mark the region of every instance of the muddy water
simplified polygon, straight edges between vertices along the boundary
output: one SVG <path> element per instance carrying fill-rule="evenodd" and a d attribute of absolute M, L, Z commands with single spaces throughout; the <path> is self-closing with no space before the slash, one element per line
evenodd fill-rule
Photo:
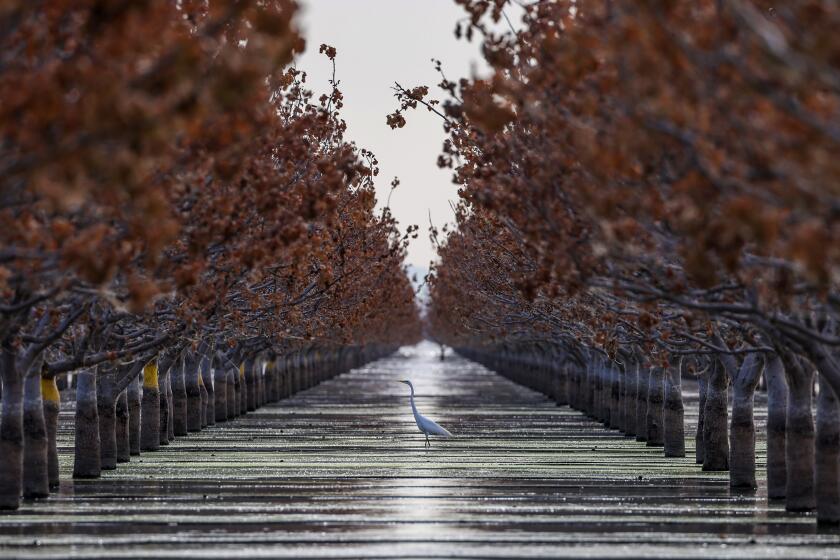
<path fill-rule="evenodd" d="M 696 421 L 696 392 L 687 395 L 687 458 L 664 460 L 661 451 L 622 437 L 569 409 L 557 407 L 542 397 L 457 356 L 438 362 L 434 346 L 421 344 L 236 420 L 177 440 L 159 452 L 146 453 L 95 481 L 72 481 L 72 410 L 64 407 L 61 434 L 62 488 L 46 502 L 26 503 L 18 512 L 0 516 L 0 556 L 27 558 L 101 557 L 195 558 L 260 557 L 326 558 L 331 557 L 766 557 L 773 558 L 840 557 L 840 532 L 818 530 L 812 516 L 784 513 L 783 504 L 768 503 L 763 480 L 752 495 L 730 495 L 726 473 L 703 474 L 694 463 L 693 438 Z M 428 450 L 411 417 L 406 388 L 396 380 L 411 377 L 418 392 L 417 407 L 457 435 L 449 441 L 436 439 Z M 764 442 L 759 440 L 759 469 L 764 468 Z M 763 430 L 763 411 L 756 413 Z"/>

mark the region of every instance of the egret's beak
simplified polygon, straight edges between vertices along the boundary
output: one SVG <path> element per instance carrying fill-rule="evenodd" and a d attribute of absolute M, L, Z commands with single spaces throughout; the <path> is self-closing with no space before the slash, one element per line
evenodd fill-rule
<path fill-rule="evenodd" d="M 406 380 L 399 380 L 399 382 L 404 384 L 408 385 L 408 381 Z"/>

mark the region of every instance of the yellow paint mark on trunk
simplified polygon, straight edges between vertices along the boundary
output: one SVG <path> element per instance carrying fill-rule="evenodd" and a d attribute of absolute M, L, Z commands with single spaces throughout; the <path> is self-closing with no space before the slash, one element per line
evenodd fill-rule
<path fill-rule="evenodd" d="M 60 402 L 60 397 L 55 378 L 45 378 L 41 377 L 41 391 L 43 400 L 57 403 Z"/>
<path fill-rule="evenodd" d="M 153 388 L 157 389 L 159 384 L 158 381 L 158 367 L 156 362 L 152 362 L 144 366 L 143 373 L 143 388 Z"/>

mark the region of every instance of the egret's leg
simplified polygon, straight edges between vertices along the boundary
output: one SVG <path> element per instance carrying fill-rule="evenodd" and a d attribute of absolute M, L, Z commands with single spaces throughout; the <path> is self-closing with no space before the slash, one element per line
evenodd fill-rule
<path fill-rule="evenodd" d="M 425 436 L 426 437 L 425 446 L 426 446 L 430 447 L 430 443 L 428 433 L 426 433 Z"/>

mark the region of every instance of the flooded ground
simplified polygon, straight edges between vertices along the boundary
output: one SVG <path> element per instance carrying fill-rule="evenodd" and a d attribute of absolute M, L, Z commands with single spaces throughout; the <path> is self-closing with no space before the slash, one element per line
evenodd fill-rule
<path fill-rule="evenodd" d="M 785 513 L 783 503 L 768 503 L 763 477 L 755 495 L 730 495 L 727 473 L 706 474 L 694 464 L 693 437 L 696 421 L 696 394 L 687 394 L 687 458 L 665 459 L 660 451 L 608 430 L 571 409 L 555 406 L 542 396 L 456 356 L 440 363 L 434 346 L 422 344 L 230 422 L 180 439 L 158 452 L 145 454 L 94 481 L 72 481 L 72 410 L 63 410 L 60 446 L 63 481 L 60 492 L 46 501 L 25 503 L 18 512 L 0 515 L 0 556 L 22 558 L 154 558 L 523 557 L 687 557 L 840 558 L 840 531 L 817 529 L 813 516 Z M 415 383 L 418 409 L 456 434 L 452 440 L 434 439 L 429 450 L 413 422 L 406 387 L 396 381 L 408 377 Z M 764 469 L 764 441 L 760 439 L 758 465 Z M 762 435 L 764 410 L 756 412 Z"/>

